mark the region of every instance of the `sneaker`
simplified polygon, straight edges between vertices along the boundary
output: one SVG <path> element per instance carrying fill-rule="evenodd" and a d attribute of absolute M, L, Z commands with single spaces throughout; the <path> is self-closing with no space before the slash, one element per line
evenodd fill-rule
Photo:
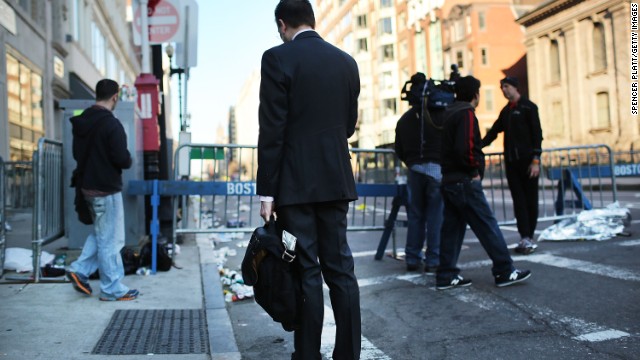
<path fill-rule="evenodd" d="M 513 272 L 501 275 L 495 275 L 495 283 L 497 287 L 503 287 L 511 285 L 525 280 L 529 278 L 531 274 L 530 270 L 514 270 Z"/>
<path fill-rule="evenodd" d="M 134 300 L 138 297 L 139 293 L 139 291 L 135 289 L 130 289 L 127 293 L 120 297 L 118 297 L 108 296 L 103 294 L 100 298 L 101 301 L 127 301 Z"/>
<path fill-rule="evenodd" d="M 518 245 L 514 250 L 515 252 L 520 254 L 527 255 L 532 253 L 536 250 L 537 246 L 530 238 L 526 237 L 522 239 L 521 239 Z"/>
<path fill-rule="evenodd" d="M 81 280 L 81 278 L 74 272 L 68 272 L 67 271 L 66 276 L 72 284 L 75 290 L 86 295 L 91 295 L 92 293 L 92 289 L 89 283 L 85 281 Z"/>
<path fill-rule="evenodd" d="M 437 271 L 437 266 L 425 266 L 424 271 L 425 274 L 428 275 L 435 275 Z"/>
<path fill-rule="evenodd" d="M 436 285 L 436 289 L 439 290 L 443 290 L 452 288 L 457 287 L 466 287 L 471 285 L 472 281 L 469 279 L 465 279 L 461 276 L 460 275 L 456 275 L 450 282 L 446 283 L 437 283 Z"/>

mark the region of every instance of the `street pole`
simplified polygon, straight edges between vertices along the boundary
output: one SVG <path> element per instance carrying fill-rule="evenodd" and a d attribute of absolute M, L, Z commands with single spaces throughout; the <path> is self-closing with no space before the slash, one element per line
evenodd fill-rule
<path fill-rule="evenodd" d="M 142 62 L 142 74 L 150 74 L 150 57 L 149 50 L 150 52 L 149 41 L 148 16 L 148 0 L 139 0 L 141 12 L 140 11 L 141 19 L 141 40 Z"/>

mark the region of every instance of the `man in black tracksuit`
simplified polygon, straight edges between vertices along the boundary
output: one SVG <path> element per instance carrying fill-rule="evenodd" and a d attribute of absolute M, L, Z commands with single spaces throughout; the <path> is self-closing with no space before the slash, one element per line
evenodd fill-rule
<path fill-rule="evenodd" d="M 446 111 L 447 115 L 443 126 L 441 159 L 442 173 L 442 191 L 444 202 L 444 220 L 442 225 L 440 251 L 440 264 L 436 276 L 436 288 L 440 290 L 471 285 L 471 280 L 459 276 L 460 270 L 457 264 L 466 230 L 468 224 L 493 262 L 492 271 L 496 286 L 501 287 L 508 286 L 527 279 L 531 274 L 529 270 L 517 270 L 514 266 L 501 231 L 483 192 L 481 180 L 484 173 L 484 155 L 481 148 L 481 139 L 477 120 L 474 110 L 479 102 L 480 81 L 471 76 L 466 76 L 455 81 L 456 100 Z"/>
<path fill-rule="evenodd" d="M 533 102 L 521 96 L 518 90 L 518 80 L 513 77 L 507 77 L 501 80 L 501 90 L 509 102 L 502 110 L 498 118 L 482 140 L 483 147 L 487 146 L 492 143 L 500 132 L 504 132 L 504 155 L 507 180 L 513 200 L 517 226 L 521 239 L 514 251 L 524 254 L 531 254 L 537 247 L 534 240 L 534 232 L 537 226 L 538 208 L 538 183 L 542 136 L 542 132 L 537 107 Z"/>
<path fill-rule="evenodd" d="M 411 91 L 406 97 L 412 107 L 402 115 L 396 126 L 395 151 L 398 157 L 408 168 L 407 180 L 408 202 L 407 208 L 408 225 L 405 252 L 405 260 L 408 271 L 418 270 L 422 264 L 423 258 L 422 250 L 425 242 L 425 224 L 426 230 L 427 249 L 424 258 L 425 265 L 424 269 L 427 274 L 434 274 L 439 264 L 440 233 L 442 222 L 443 203 L 440 190 L 442 177 L 440 166 L 441 135 L 445 109 L 429 109 L 423 100 L 422 92 L 427 81 L 425 75 L 421 73 L 417 73 L 411 77 Z"/>

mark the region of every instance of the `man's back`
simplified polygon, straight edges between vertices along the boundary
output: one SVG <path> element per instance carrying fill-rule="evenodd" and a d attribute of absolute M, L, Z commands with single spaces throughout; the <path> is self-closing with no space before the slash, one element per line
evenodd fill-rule
<path fill-rule="evenodd" d="M 353 134 L 357 118 L 357 99 L 360 86 L 357 65 L 349 55 L 322 40 L 314 31 L 301 32 L 294 40 L 269 50 L 263 55 L 262 68 L 260 120 L 258 191 L 261 195 L 275 195 L 279 205 L 340 200 L 352 200 L 356 198 L 354 181 L 351 169 L 347 138 Z"/>

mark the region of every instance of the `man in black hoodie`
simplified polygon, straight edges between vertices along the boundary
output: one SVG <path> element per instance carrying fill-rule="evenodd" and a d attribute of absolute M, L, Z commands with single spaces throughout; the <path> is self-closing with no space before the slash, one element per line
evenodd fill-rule
<path fill-rule="evenodd" d="M 502 93 L 510 102 L 502 109 L 498 118 L 482 140 L 483 147 L 490 145 L 500 132 L 504 132 L 504 154 L 507 180 L 513 200 L 515 216 L 517 220 L 517 226 L 521 239 L 515 250 L 517 253 L 530 254 L 537 248 L 534 238 L 538 215 L 538 179 L 540 170 L 541 143 L 543 139 L 537 105 L 521 96 L 518 89 L 518 80 L 514 77 L 506 77 L 500 81 Z"/>
<path fill-rule="evenodd" d="M 94 228 L 92 233 L 88 236 L 78 259 L 69 266 L 67 276 L 76 290 L 87 295 L 92 295 L 92 289 L 88 282 L 89 275 L 99 269 L 101 293 L 100 301 L 124 301 L 137 299 L 139 292 L 124 285 L 121 281 L 124 276 L 124 269 L 120 252 L 125 242 L 124 214 L 122 198 L 122 170 L 130 168 L 132 161 L 127 145 L 126 134 L 122 125 L 112 112 L 118 101 L 119 86 L 114 80 L 104 79 L 96 84 L 96 104 L 84 110 L 81 115 L 71 118 L 73 139 L 72 152 L 78 166 L 84 165 L 81 190 L 92 214 Z"/>
<path fill-rule="evenodd" d="M 408 168 L 407 179 L 408 203 L 407 209 L 408 225 L 405 252 L 405 263 L 408 271 L 418 270 L 423 260 L 422 250 L 425 242 L 425 224 L 427 231 L 426 237 L 427 247 L 424 257 L 425 265 L 424 269 L 427 274 L 434 274 L 439 264 L 440 233 L 442 221 L 443 203 L 440 190 L 442 177 L 440 166 L 441 135 L 445 109 L 429 109 L 425 103 L 423 94 L 427 81 L 426 76 L 422 73 L 416 73 L 411 78 L 411 88 L 406 94 L 411 108 L 403 114 L 396 125 L 395 134 L 395 151 L 398 157 Z"/>
<path fill-rule="evenodd" d="M 492 272 L 496 286 L 501 287 L 511 285 L 529 278 L 531 274 L 529 270 L 517 270 L 514 266 L 500 229 L 483 192 L 481 181 L 484 173 L 484 155 L 481 149 L 482 144 L 477 120 L 474 110 L 479 102 L 480 81 L 472 76 L 466 76 L 455 81 L 456 101 L 447 110 L 447 114 L 443 129 L 442 140 L 441 164 L 443 177 L 442 182 L 442 190 L 444 202 L 444 219 L 441 232 L 440 263 L 436 277 L 436 288 L 440 290 L 471 285 L 471 280 L 463 278 L 457 265 L 467 225 L 468 224 L 493 262 Z"/>

